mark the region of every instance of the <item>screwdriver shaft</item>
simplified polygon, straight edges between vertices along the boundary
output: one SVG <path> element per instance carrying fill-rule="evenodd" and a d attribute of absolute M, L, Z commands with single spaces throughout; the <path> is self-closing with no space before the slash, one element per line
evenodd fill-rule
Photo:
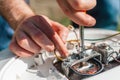
<path fill-rule="evenodd" d="M 80 45 L 81 54 L 80 52 L 80 57 L 84 57 L 84 52 L 85 48 L 84 43 L 84 26 L 79 26 L 79 33 L 80 39 L 80 43 L 81 47 Z"/>

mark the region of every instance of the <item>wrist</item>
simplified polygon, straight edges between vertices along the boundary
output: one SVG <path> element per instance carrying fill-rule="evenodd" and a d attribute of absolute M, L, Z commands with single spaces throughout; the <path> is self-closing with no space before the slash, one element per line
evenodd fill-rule
<path fill-rule="evenodd" d="M 14 13 L 13 16 L 14 14 L 15 20 L 16 21 L 12 21 L 10 22 L 15 22 L 17 24 L 13 25 L 12 26 L 12 27 L 14 30 L 24 21 L 30 17 L 35 15 L 34 11 L 33 13 L 32 10 L 27 10 L 29 9 L 25 10 L 27 11 L 19 12 L 19 14 Z"/>
<path fill-rule="evenodd" d="M 27 18 L 34 15 L 34 13 L 24 1 L 25 0 L 1 0 L 0 3 L 0 11 L 1 15 L 5 18 L 13 29 L 16 29 L 19 24 Z"/>

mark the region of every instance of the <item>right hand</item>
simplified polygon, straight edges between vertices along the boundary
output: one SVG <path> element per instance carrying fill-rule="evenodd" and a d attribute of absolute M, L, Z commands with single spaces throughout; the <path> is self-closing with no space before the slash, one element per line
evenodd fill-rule
<path fill-rule="evenodd" d="M 61 8 L 66 15 L 73 21 L 78 24 L 82 26 L 94 26 L 96 22 L 96 20 L 92 17 L 84 12 L 85 11 L 89 10 L 96 6 L 96 0 L 57 0 L 58 3 Z"/>

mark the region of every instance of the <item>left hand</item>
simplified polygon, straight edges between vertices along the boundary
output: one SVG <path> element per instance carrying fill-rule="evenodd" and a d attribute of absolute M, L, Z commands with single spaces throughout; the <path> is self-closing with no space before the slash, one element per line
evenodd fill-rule
<path fill-rule="evenodd" d="M 12 52 L 14 53 L 18 56 L 24 57 L 28 57 L 40 52 L 40 50 L 44 49 L 45 50 L 50 52 L 54 50 L 56 48 L 60 53 L 62 57 L 67 57 L 68 53 L 68 52 L 64 44 L 67 36 L 68 34 L 68 29 L 62 25 L 56 22 L 49 19 L 45 16 L 40 16 L 35 14 L 30 16 L 29 17 L 20 23 L 16 29 L 15 33 L 11 42 L 10 46 L 9 46 Z"/>

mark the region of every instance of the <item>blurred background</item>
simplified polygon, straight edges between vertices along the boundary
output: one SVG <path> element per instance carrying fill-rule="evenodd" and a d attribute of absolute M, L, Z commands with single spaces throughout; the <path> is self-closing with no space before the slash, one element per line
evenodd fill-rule
<path fill-rule="evenodd" d="M 70 24 L 70 20 L 66 17 L 58 5 L 56 1 L 57 0 L 30 0 L 30 5 L 32 9 L 33 9 L 36 14 L 41 14 L 45 15 L 51 19 L 59 22 L 66 26 L 68 26 Z M 119 22 L 118 29 L 116 29 L 120 31 L 120 15 L 119 18 Z"/>
<path fill-rule="evenodd" d="M 33 9 L 36 14 L 43 14 L 50 18 L 51 19 L 59 22 L 66 26 L 68 26 L 70 24 L 70 20 L 66 17 L 58 5 L 56 1 L 57 0 L 30 0 L 30 5 L 32 9 Z"/>

